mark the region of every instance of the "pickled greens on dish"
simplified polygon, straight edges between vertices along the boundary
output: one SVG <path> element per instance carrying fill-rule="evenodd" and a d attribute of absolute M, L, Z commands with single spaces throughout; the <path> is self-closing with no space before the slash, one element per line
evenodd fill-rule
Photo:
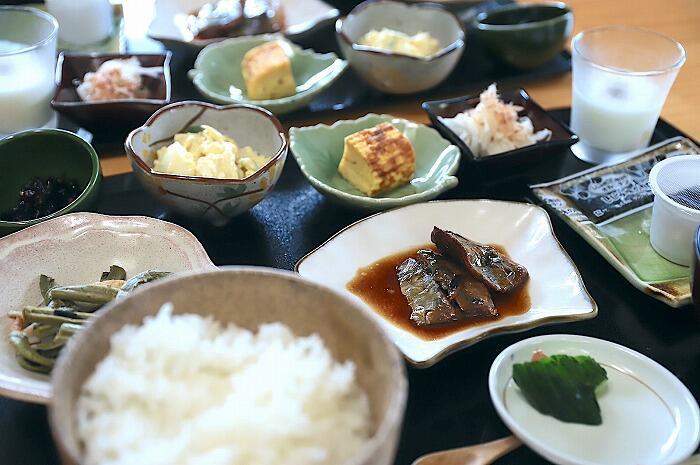
<path fill-rule="evenodd" d="M 590 356 L 553 355 L 549 356 L 532 357 L 534 361 L 513 364 L 513 379 L 530 405 L 544 415 L 552 416 L 564 422 L 591 425 L 602 425 L 602 417 L 596 394 L 597 388 L 607 380 L 607 372 Z"/>
<path fill-rule="evenodd" d="M 39 289 L 42 299 L 38 306 L 26 306 L 20 311 L 10 311 L 8 315 L 12 321 L 8 338 L 14 350 L 18 364 L 27 370 L 42 373 L 49 373 L 52 369 L 60 351 L 71 336 L 96 317 L 96 312 L 104 305 L 129 293 L 142 284 L 168 276 L 171 272 L 166 272 L 151 270 L 140 273 L 127 280 L 126 270 L 119 266 L 113 264 L 108 270 L 102 273 L 98 282 L 84 285 L 59 286 L 54 278 L 41 274 L 39 280 Z"/>

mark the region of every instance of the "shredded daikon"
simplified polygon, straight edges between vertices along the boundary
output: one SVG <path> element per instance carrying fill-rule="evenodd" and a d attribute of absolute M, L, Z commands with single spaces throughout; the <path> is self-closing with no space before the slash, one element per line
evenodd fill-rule
<path fill-rule="evenodd" d="M 526 116 L 519 117 L 517 113 L 524 109 L 514 104 L 503 102 L 498 96 L 496 84 L 492 84 L 480 94 L 480 103 L 474 108 L 458 114 L 452 118 L 439 117 L 443 123 L 463 140 L 475 157 L 480 157 L 493 155 L 536 143 L 551 138 L 551 130 L 545 129 L 535 132 L 532 121 Z"/>
<path fill-rule="evenodd" d="M 142 85 L 142 68 L 136 56 L 128 59 L 113 59 L 102 63 L 96 71 L 86 73 L 81 84 L 77 88 L 77 93 L 83 101 L 93 101 L 140 98 L 144 97 L 145 92 Z"/>

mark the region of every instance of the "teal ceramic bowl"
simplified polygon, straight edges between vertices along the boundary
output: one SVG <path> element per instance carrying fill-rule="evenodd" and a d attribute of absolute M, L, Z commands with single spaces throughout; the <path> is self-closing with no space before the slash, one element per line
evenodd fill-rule
<path fill-rule="evenodd" d="M 88 210 L 98 198 L 102 178 L 100 164 L 97 154 L 91 145 L 73 133 L 57 129 L 35 129 L 17 133 L 0 140 L 0 171 L 3 181 L 0 185 L 0 212 L 6 212 L 17 206 L 20 190 L 35 178 L 58 177 L 77 182 L 83 189 L 81 194 L 71 203 L 54 213 L 37 219 L 26 221 L 0 221 L 0 237 L 32 225 L 68 213 Z"/>
<path fill-rule="evenodd" d="M 476 36 L 496 58 L 518 69 L 531 69 L 547 63 L 563 50 L 567 38 L 573 30 L 573 13 L 565 3 L 542 3 L 540 4 L 513 4 L 478 14 L 474 20 L 473 27 Z"/>
<path fill-rule="evenodd" d="M 460 157 L 459 149 L 441 137 L 437 131 L 426 126 L 388 115 L 369 114 L 356 120 L 341 120 L 330 126 L 320 124 L 315 126 L 290 129 L 290 148 L 302 172 L 315 189 L 321 193 L 347 206 L 377 211 L 430 200 L 458 185 L 458 180 L 454 175 L 458 169 Z M 337 169 L 343 154 L 345 137 L 358 131 L 372 127 L 383 122 L 390 122 L 408 137 L 416 153 L 416 174 L 410 183 L 372 197 L 367 196 L 355 188 L 338 173 Z"/>
<path fill-rule="evenodd" d="M 209 45 L 200 52 L 195 62 L 195 68 L 188 73 L 199 93 L 212 101 L 224 104 L 232 104 L 241 103 L 261 106 L 276 114 L 283 114 L 306 106 L 320 93 L 332 85 L 347 67 L 347 62 L 339 58 L 333 53 L 319 54 L 309 50 L 305 50 L 276 34 L 233 38 Z M 246 52 L 255 47 L 271 40 L 280 40 L 289 45 L 292 70 L 297 86 L 297 93 L 292 96 L 269 100 L 254 100 L 246 98 L 245 83 L 243 78 L 240 65 Z"/>

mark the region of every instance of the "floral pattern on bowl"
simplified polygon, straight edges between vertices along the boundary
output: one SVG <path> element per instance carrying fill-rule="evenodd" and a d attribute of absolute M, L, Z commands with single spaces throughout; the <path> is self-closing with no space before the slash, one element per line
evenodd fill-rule
<path fill-rule="evenodd" d="M 235 38 L 209 45 L 200 52 L 195 62 L 195 68 L 188 73 L 198 91 L 207 98 L 215 102 L 227 104 L 236 103 L 247 103 L 261 106 L 277 114 L 286 113 L 306 106 L 318 95 L 333 84 L 347 68 L 347 62 L 339 58 L 333 53 L 320 54 L 297 46 L 278 34 L 265 34 L 267 35 L 250 36 Z M 259 45 L 274 40 L 284 42 L 289 49 L 293 75 L 297 84 L 297 93 L 291 96 L 265 100 L 251 100 L 246 97 L 245 84 L 240 65 L 246 52 Z"/>
<path fill-rule="evenodd" d="M 126 152 L 136 175 L 147 191 L 158 199 L 169 208 L 185 216 L 198 220 L 202 220 L 217 226 L 223 225 L 260 202 L 274 186 L 282 172 L 288 149 L 287 138 L 279 121 L 269 111 L 250 105 L 232 105 L 223 107 L 201 102 L 188 101 L 172 104 L 156 112 L 145 124 L 131 133 L 126 142 Z M 250 146 L 261 154 L 271 157 L 269 162 L 258 171 L 244 179 L 225 179 L 178 175 L 154 172 L 151 168 L 158 149 L 171 143 L 175 134 L 185 131 L 189 127 L 203 124 L 211 126 L 233 139 L 241 146 Z"/>

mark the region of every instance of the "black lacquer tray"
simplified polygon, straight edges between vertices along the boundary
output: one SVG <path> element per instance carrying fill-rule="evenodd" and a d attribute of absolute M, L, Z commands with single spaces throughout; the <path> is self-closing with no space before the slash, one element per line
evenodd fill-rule
<path fill-rule="evenodd" d="M 408 369 L 410 388 L 408 405 L 396 465 L 409 465 L 419 456 L 428 452 L 491 441 L 510 434 L 498 417 L 490 401 L 487 385 L 488 370 L 497 354 L 514 342 L 536 335 L 558 333 L 573 333 L 606 339 L 622 344 L 653 358 L 675 374 L 685 383 L 696 398 L 700 397 L 700 333 L 692 308 L 673 309 L 645 295 L 634 288 L 578 235 L 558 218 L 553 217 L 555 233 L 578 267 L 591 294 L 599 306 L 599 316 L 593 320 L 543 327 L 522 333 L 493 337 L 450 356 L 429 369 Z M 293 158 L 289 157 L 279 183 L 263 202 L 222 229 L 214 229 L 172 216 L 145 193 L 131 173 L 105 178 L 102 197 L 95 210 L 101 213 L 124 215 L 149 215 L 178 223 L 188 228 L 198 237 L 217 265 L 246 264 L 292 269 L 296 261 L 341 228 L 364 216 L 361 211 L 340 208 L 316 192 L 304 179 Z M 0 463 L 10 465 L 59 464 L 49 433 L 45 407 L 0 398 Z M 446 193 L 443 198 L 491 198 L 526 201 L 529 193 L 524 177 L 497 180 L 460 176 L 460 186 Z M 552 166 L 528 174 L 528 178 L 542 181 L 551 180 L 589 167 L 567 150 Z M 548 463 L 523 446 L 496 463 L 517 465 Z M 684 134 L 660 119 L 652 143 Z M 552 114 L 564 122 L 568 121 L 568 110 L 559 110 Z"/>

